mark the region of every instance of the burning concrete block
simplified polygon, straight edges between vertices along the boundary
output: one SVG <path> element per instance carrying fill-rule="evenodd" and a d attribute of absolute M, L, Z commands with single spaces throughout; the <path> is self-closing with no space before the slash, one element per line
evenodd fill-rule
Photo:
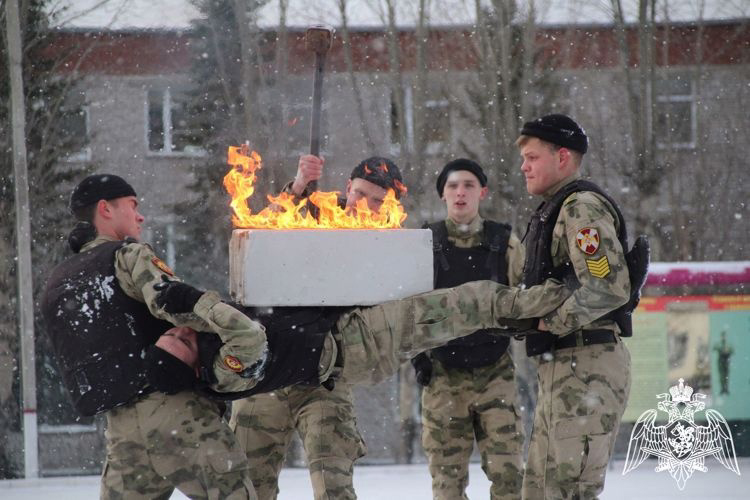
<path fill-rule="evenodd" d="M 332 306 L 371 305 L 433 290 L 433 264 L 432 235 L 430 230 L 393 229 L 381 230 L 269 230 L 235 229 L 230 244 L 230 291 L 234 300 L 249 306 L 288 306 L 321 305 Z"/>

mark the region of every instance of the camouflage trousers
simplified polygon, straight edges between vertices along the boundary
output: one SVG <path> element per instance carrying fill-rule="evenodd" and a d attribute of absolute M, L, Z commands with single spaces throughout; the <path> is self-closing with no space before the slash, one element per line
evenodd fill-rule
<path fill-rule="evenodd" d="M 453 339 L 469 335 L 481 329 L 492 328 L 507 328 L 509 319 L 535 318 L 547 313 L 559 306 L 571 293 L 563 286 L 548 279 L 544 284 L 524 290 L 509 287 L 490 281 L 478 281 L 464 284 L 458 287 L 441 289 L 404 299 L 370 307 L 356 309 L 341 316 L 336 325 L 342 379 L 350 384 L 376 384 L 397 372 L 400 365 L 420 353 L 443 345 Z"/>
<path fill-rule="evenodd" d="M 191 392 L 184 392 L 174 395 L 155 392 L 134 403 L 113 409 L 107 413 L 107 457 L 102 476 L 101 499 L 169 499 L 175 487 L 191 499 L 256 499 L 248 469 L 248 463 L 244 452 L 226 423 L 220 417 L 218 409 L 214 403 Z"/>
<path fill-rule="evenodd" d="M 250 467 L 250 474 L 260 500 L 276 499 L 279 491 L 278 480 L 286 452 L 294 431 L 298 431 L 304 447 L 316 500 L 343 499 L 356 499 L 352 478 L 354 461 L 365 454 L 366 448 L 357 428 L 351 390 L 347 384 L 337 382 L 332 392 L 322 386 L 314 387 L 297 385 L 237 401 L 233 404 L 230 426 L 245 449 Z"/>
<path fill-rule="evenodd" d="M 539 389 L 527 464 L 523 482 L 523 498 L 531 500 L 542 499 L 596 499 L 603 489 L 607 466 L 614 447 L 614 442 L 630 391 L 630 355 L 624 344 L 618 339 L 616 343 L 600 344 L 563 349 L 540 357 L 538 372 Z"/>
<path fill-rule="evenodd" d="M 517 499 L 521 497 L 523 428 L 516 403 L 516 387 L 514 379 L 514 368 L 511 356 L 507 352 L 495 363 L 485 367 L 470 369 L 450 369 L 434 359 L 431 383 L 424 388 L 422 396 L 422 444 L 428 460 L 432 481 L 433 498 L 437 500 L 452 500 L 467 499 L 465 492 L 469 480 L 468 467 L 475 439 L 480 452 L 482 468 L 491 482 L 490 499 Z"/>

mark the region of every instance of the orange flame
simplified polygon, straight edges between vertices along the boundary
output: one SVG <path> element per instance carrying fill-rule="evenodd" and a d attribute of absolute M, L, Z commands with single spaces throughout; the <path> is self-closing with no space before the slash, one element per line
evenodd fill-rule
<path fill-rule="evenodd" d="M 278 196 L 267 196 L 270 205 L 254 215 L 246 203 L 255 190 L 256 171 L 261 168 L 262 162 L 260 155 L 256 151 L 249 152 L 247 146 L 241 147 L 228 147 L 228 164 L 233 166 L 224 178 L 224 185 L 231 197 L 230 205 L 233 211 L 233 223 L 235 227 L 265 229 L 369 229 L 400 228 L 407 215 L 392 189 L 389 189 L 383 203 L 377 213 L 370 210 L 365 199 L 360 199 L 354 209 L 341 208 L 338 204 L 338 192 L 315 192 L 310 195 L 309 202 L 317 207 L 319 214 L 317 219 L 307 211 L 308 198 L 295 201 L 293 196 L 287 193 L 282 193 Z M 397 182 L 396 186 L 402 194 L 406 192 L 406 187 Z"/>

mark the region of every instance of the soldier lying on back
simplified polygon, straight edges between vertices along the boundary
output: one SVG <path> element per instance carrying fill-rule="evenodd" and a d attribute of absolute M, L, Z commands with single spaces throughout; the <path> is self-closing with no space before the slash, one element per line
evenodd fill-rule
<path fill-rule="evenodd" d="M 320 384 L 338 380 L 351 384 L 375 384 L 394 374 L 402 363 L 420 353 L 481 329 L 499 329 L 509 335 L 514 335 L 519 324 L 508 318 L 523 319 L 543 309 L 552 310 L 569 296 L 569 291 L 562 285 L 553 281 L 523 290 L 488 281 L 477 281 L 371 307 L 356 308 L 342 313 L 340 308 L 297 308 L 258 318 L 266 324 L 264 330 L 268 343 L 268 355 L 258 368 L 259 359 L 246 333 L 223 328 L 214 335 L 185 330 L 166 332 L 147 353 L 147 371 L 149 383 L 167 393 L 195 388 L 200 392 L 221 399 L 235 399 L 298 383 Z M 169 281 L 155 287 L 160 290 L 155 300 L 170 314 L 184 314 L 196 311 L 206 294 L 185 283 Z"/>

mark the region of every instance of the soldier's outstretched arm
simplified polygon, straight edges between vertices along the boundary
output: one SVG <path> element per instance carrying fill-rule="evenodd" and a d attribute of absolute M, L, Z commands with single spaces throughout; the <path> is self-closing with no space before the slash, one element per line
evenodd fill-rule
<path fill-rule="evenodd" d="M 443 345 L 454 339 L 471 334 L 480 329 L 509 329 L 510 320 L 540 317 L 560 306 L 572 292 L 556 280 L 547 280 L 544 284 L 526 289 L 513 288 L 490 281 L 471 282 L 453 288 L 441 289 L 408 298 L 371 307 L 356 309 L 341 316 L 336 324 L 340 354 L 343 360 L 342 377 L 348 383 L 375 384 L 395 373 L 401 363 L 424 351 Z"/>

